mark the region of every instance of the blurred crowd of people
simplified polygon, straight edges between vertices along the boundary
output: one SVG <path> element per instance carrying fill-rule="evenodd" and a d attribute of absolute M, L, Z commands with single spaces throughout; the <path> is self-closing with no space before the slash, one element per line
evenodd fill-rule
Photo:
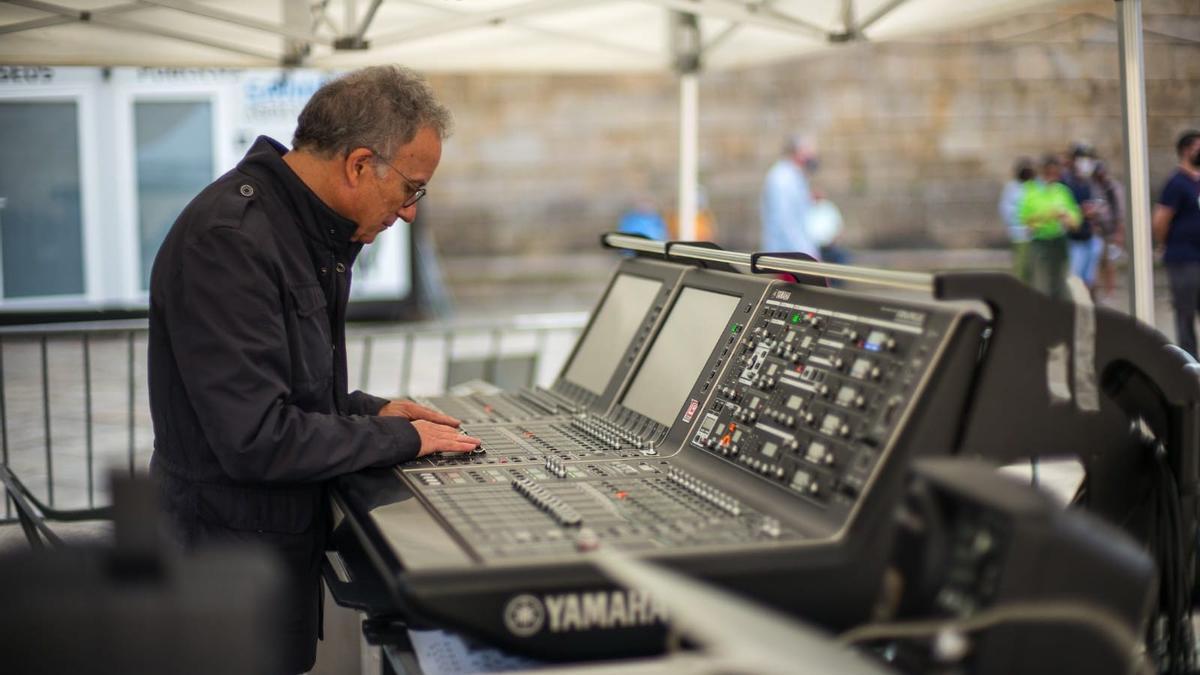
<path fill-rule="evenodd" d="M 1063 155 L 1047 154 L 1035 165 L 1032 159 L 1022 158 L 1016 162 L 1012 179 L 1005 184 L 998 207 L 1013 248 L 1014 274 L 1034 287 L 1054 297 L 1066 298 L 1068 275 L 1079 277 L 1097 300 L 1112 296 L 1115 283 L 1115 263 L 1124 255 L 1125 207 L 1122 186 L 1111 176 L 1107 166 L 1087 143 L 1075 143 Z M 1175 144 L 1178 165 L 1158 193 L 1152 217 L 1152 235 L 1161 257 L 1171 295 L 1177 344 L 1190 353 L 1197 356 L 1196 318 L 1200 310 L 1200 130 L 1190 129 L 1179 135 Z"/>
<path fill-rule="evenodd" d="M 1013 272 L 1021 279 L 1044 293 L 1061 298 L 1067 297 L 1067 275 L 1078 277 L 1095 297 L 1112 297 L 1115 285 L 1115 263 L 1124 253 L 1124 194 L 1121 186 L 1111 175 L 1107 165 L 1087 143 L 1075 143 L 1063 154 L 1048 153 L 1036 163 L 1030 158 L 1018 158 L 1011 180 L 1004 186 L 998 208 L 1013 248 Z"/>

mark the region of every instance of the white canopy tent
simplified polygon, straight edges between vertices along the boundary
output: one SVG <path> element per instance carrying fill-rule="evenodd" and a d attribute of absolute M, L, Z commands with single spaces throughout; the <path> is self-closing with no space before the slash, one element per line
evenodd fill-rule
<path fill-rule="evenodd" d="M 743 67 L 830 49 L 849 41 L 898 39 L 963 27 L 1049 4 L 1048 0 L 467 0 L 285 0 L 249 3 L 236 0 L 0 0 L 0 63 L 30 65 L 147 65 L 167 67 L 253 67 L 291 65 L 336 69 L 393 61 L 424 71 L 626 72 L 671 69 L 680 81 L 679 216 L 682 238 L 691 238 L 695 220 L 699 109 L 697 75 L 701 70 Z M 1115 0 L 1119 20 L 1123 101 L 1128 155 L 1134 314 L 1152 323 L 1150 206 L 1141 39 L 1141 0 Z"/>

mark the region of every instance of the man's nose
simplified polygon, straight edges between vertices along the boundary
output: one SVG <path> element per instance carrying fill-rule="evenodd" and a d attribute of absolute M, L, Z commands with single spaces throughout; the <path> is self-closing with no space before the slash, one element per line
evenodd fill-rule
<path fill-rule="evenodd" d="M 396 213 L 399 218 L 409 223 L 414 221 L 417 209 L 417 204 L 413 204 L 406 207 L 401 207 Z"/>

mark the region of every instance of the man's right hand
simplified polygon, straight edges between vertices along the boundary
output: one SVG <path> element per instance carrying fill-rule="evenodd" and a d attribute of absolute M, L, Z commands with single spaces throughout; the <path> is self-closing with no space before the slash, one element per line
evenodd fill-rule
<path fill-rule="evenodd" d="M 416 420 L 411 423 L 420 436 L 421 442 L 418 456 L 424 456 L 436 452 L 468 452 L 477 448 L 481 443 L 480 439 L 464 434 L 457 428 L 424 420 Z"/>

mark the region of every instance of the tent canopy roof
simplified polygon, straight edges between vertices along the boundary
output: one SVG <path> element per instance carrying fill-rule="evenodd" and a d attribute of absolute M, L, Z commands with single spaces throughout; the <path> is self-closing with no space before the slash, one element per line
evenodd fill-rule
<path fill-rule="evenodd" d="M 533 71 L 592 72 L 659 71 L 673 67 L 672 12 L 690 12 L 698 17 L 703 68 L 731 68 L 768 62 L 822 50 L 847 40 L 889 40 L 954 29 L 1047 4 L 1046 0 L 394 0 L 287 0 L 248 3 L 236 0 L 14 0 L 0 3 L 0 63 L 43 65 L 135 65 L 193 67 L 247 67 L 292 64 L 334 69 L 394 61 L 425 71 Z"/>

